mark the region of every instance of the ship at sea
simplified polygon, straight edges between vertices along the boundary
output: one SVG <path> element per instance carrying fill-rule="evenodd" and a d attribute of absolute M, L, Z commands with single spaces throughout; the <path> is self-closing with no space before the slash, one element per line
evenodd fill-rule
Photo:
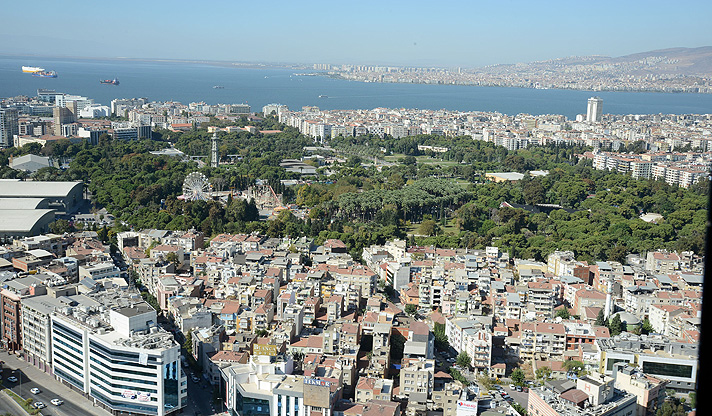
<path fill-rule="evenodd" d="M 114 80 L 104 79 L 106 80 L 100 80 L 99 82 L 102 84 L 119 85 L 120 83 L 118 79 L 116 78 L 112 79 Z"/>
<path fill-rule="evenodd" d="M 45 69 L 43 68 L 38 67 L 22 66 L 22 71 L 26 73 L 33 73 L 45 71 Z"/>
<path fill-rule="evenodd" d="M 57 73 L 54 71 L 46 71 L 42 70 L 44 71 L 40 71 L 34 72 L 33 71 L 32 76 L 39 77 L 53 78 L 57 78 Z"/>

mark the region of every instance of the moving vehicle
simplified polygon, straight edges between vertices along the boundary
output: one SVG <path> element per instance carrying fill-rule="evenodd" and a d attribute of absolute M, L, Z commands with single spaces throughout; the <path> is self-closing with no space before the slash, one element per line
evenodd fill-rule
<path fill-rule="evenodd" d="M 38 388 L 37 387 L 30 389 L 30 392 L 34 394 L 40 394 L 41 392 L 42 391 Z"/>
<path fill-rule="evenodd" d="M 56 398 L 55 398 L 50 401 L 52 405 L 58 406 L 62 404 L 63 404 L 63 400 Z"/>
<path fill-rule="evenodd" d="M 42 409 L 46 407 L 46 405 L 42 402 L 35 402 L 31 405 L 37 409 Z"/>
<path fill-rule="evenodd" d="M 116 78 L 112 79 L 114 80 L 104 79 L 106 80 L 102 80 L 98 81 L 102 84 L 117 85 L 121 84 L 120 83 L 119 80 Z"/>

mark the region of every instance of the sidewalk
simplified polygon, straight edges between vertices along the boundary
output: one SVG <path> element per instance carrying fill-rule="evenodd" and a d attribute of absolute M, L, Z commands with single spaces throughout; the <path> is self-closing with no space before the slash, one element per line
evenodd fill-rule
<path fill-rule="evenodd" d="M 33 381 L 38 384 L 52 390 L 60 395 L 66 401 L 74 404 L 90 414 L 101 416 L 111 416 L 111 413 L 93 404 L 91 400 L 86 398 L 82 395 L 59 382 L 51 375 L 43 372 L 25 361 L 16 355 L 10 354 L 4 350 L 0 354 L 0 360 L 4 361 L 3 368 L 3 376 L 6 376 L 5 372 L 19 369 Z M 13 398 L 6 396 L 10 401 Z M 23 409 L 23 412 L 18 414 L 25 414 Z"/>

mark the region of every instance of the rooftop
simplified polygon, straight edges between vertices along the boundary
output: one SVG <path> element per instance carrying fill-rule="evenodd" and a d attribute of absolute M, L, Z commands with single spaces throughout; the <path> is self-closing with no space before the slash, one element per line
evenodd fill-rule
<path fill-rule="evenodd" d="M 46 181 L 0 181 L 0 196 L 13 198 L 20 197 L 66 197 L 77 187 L 81 187 L 83 183 L 78 181 L 74 182 Z"/>
<path fill-rule="evenodd" d="M 51 217 L 54 218 L 54 210 L 46 209 L 28 209 L 5 209 L 0 211 L 0 231 L 7 232 L 12 232 L 25 233 L 30 232 L 37 223 L 47 217 Z"/>

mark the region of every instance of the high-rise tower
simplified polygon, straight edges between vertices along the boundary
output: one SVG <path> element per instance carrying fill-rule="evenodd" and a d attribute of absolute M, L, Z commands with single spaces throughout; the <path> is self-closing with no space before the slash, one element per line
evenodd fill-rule
<path fill-rule="evenodd" d="M 612 279 L 609 278 L 607 285 L 606 300 L 604 313 L 604 317 L 607 321 L 609 319 L 611 315 L 614 311 L 614 307 L 612 297 Z"/>
<path fill-rule="evenodd" d="M 587 116 L 586 121 L 592 123 L 597 123 L 601 121 L 602 115 L 602 106 L 603 100 L 599 97 L 592 97 L 588 99 Z"/>
<path fill-rule="evenodd" d="M 211 167 L 217 168 L 219 164 L 218 153 L 217 140 L 218 140 L 216 131 L 214 133 L 211 140 L 212 147 L 211 148 Z"/>
<path fill-rule="evenodd" d="M 2 107 L 4 108 L 0 108 L 0 148 L 12 147 L 14 144 L 14 135 L 19 135 L 18 110 L 15 108 Z"/>

